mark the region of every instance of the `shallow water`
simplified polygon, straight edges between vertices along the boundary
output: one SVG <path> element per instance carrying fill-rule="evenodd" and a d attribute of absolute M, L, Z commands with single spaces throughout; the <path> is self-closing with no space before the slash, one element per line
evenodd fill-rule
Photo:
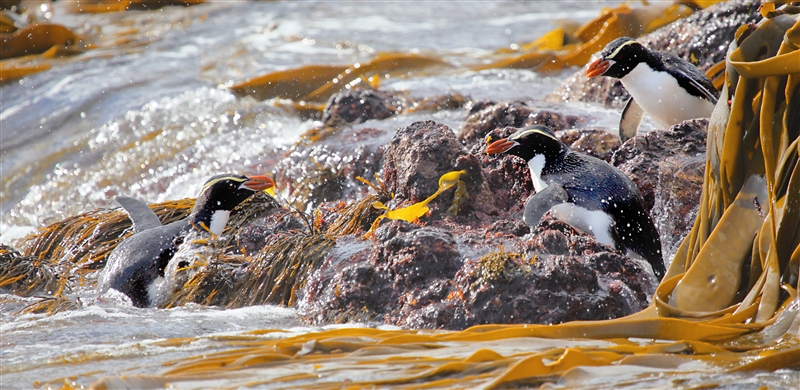
<path fill-rule="evenodd" d="M 107 40 L 128 39 L 128 46 L 96 49 L 43 72 L 0 87 L 0 143 L 2 182 L 0 197 L 0 242 L 11 243 L 31 229 L 92 208 L 113 206 L 112 198 L 120 193 L 154 202 L 193 196 L 208 176 L 225 171 L 260 173 L 270 170 L 299 135 L 315 124 L 275 102 L 235 98 L 223 85 L 271 71 L 309 64 L 347 64 L 370 59 L 375 53 L 392 51 L 434 53 L 456 64 L 475 63 L 475 58 L 499 48 L 534 40 L 564 18 L 583 23 L 596 15 L 602 4 L 586 2 L 485 2 L 378 3 L 374 2 L 269 3 L 220 2 L 185 8 L 169 7 L 154 11 L 87 15 L 64 14 L 57 3 L 55 21 Z M 54 385 L 85 385 L 102 376 L 157 373 L 170 361 L 229 348 L 237 342 L 309 332 L 292 309 L 264 306 L 231 310 L 194 306 L 165 310 L 132 308 L 113 294 L 96 299 L 91 291 L 78 291 L 84 307 L 52 316 L 15 314 L 32 300 L 0 294 L 0 385 L 4 388 L 25 388 L 55 380 Z M 383 81 L 383 86 L 425 96 L 455 92 L 478 99 L 540 101 L 549 94 L 565 74 L 545 76 L 522 70 L 496 70 Z M 395 129 L 417 120 L 432 119 L 456 128 L 465 115 L 461 110 L 407 115 L 359 125 Z M 613 129 L 619 113 L 593 105 L 571 105 L 572 114 L 592 116 L 596 127 Z M 599 386 L 629 375 L 621 372 L 605 382 L 589 384 Z M 251 331 L 274 328 L 283 331 L 256 335 Z"/>

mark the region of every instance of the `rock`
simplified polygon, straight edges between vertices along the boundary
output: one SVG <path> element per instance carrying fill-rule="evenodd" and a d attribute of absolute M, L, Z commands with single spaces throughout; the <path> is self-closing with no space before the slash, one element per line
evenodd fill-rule
<path fill-rule="evenodd" d="M 546 125 L 555 131 L 573 128 L 583 122 L 582 118 L 557 112 L 550 109 L 528 107 L 524 102 L 515 101 L 498 104 L 488 103 L 475 103 L 458 135 L 458 139 L 463 143 L 468 145 L 482 141 L 489 132 L 497 128 L 508 127 L 520 128 L 535 124 Z"/>
<path fill-rule="evenodd" d="M 323 122 L 327 125 L 336 125 L 337 121 L 348 123 L 362 123 L 368 120 L 373 119 L 382 120 L 395 115 L 401 105 L 392 93 L 374 90 L 373 89 L 353 90 L 346 89 L 333 95 L 328 101 L 323 111 Z"/>
<path fill-rule="evenodd" d="M 519 238 L 513 235 L 493 238 L 491 245 L 487 245 L 487 235 L 492 229 L 475 229 L 452 232 L 436 227 L 422 227 L 399 221 L 386 222 L 375 233 L 375 241 L 363 241 L 352 238 L 342 238 L 305 286 L 299 306 L 306 319 L 316 324 L 351 321 L 377 321 L 406 327 L 460 329 L 483 323 L 558 323 L 571 320 L 592 320 L 612 318 L 634 313 L 647 306 L 648 294 L 655 289 L 655 279 L 644 272 L 644 262 L 630 259 L 597 242 L 592 238 L 547 215 L 532 233 Z"/>
<path fill-rule="evenodd" d="M 709 121 L 704 118 L 686 121 L 667 130 L 657 130 L 630 139 L 615 152 L 611 159 L 611 163 L 619 168 L 636 183 L 645 200 L 645 207 L 651 210 L 651 216 L 659 229 L 666 262 L 680 241 L 690 230 L 695 219 L 700 199 L 705 167 L 706 141 L 706 129 Z"/>
<path fill-rule="evenodd" d="M 452 130 L 446 126 L 430 121 L 414 122 L 405 128 L 399 129 L 390 142 L 384 147 L 383 180 L 389 191 L 395 194 L 395 198 L 389 207 L 409 202 L 416 203 L 424 200 L 437 191 L 440 176 L 451 171 L 465 170 L 466 174 L 461 177 L 466 185 L 469 199 L 464 206 L 464 215 L 479 212 L 485 214 L 496 214 L 495 198 L 486 181 L 479 159 L 465 150 L 456 138 Z M 451 204 L 453 196 L 441 196 L 429 204 L 431 211 L 431 218 L 442 215 Z"/>
<path fill-rule="evenodd" d="M 556 137 L 576 151 L 596 157 L 602 160 L 609 161 L 613 152 L 621 145 L 618 136 L 603 130 L 591 129 L 574 129 L 572 130 L 564 130 L 555 132 Z"/>
<path fill-rule="evenodd" d="M 728 45 L 733 40 L 735 31 L 744 24 L 758 21 L 762 18 L 758 10 L 760 2 L 736 0 L 719 3 L 637 39 L 650 49 L 669 52 L 695 64 L 702 70 L 706 70 L 717 62 L 724 60 Z M 550 102 L 594 102 L 609 106 L 622 108 L 630 96 L 617 79 L 606 77 L 591 79 L 586 78 L 587 64 L 564 82 L 546 100 Z"/>
<path fill-rule="evenodd" d="M 533 192 L 533 186 L 527 164 L 523 159 L 510 155 L 505 154 L 499 157 L 486 155 L 487 143 L 482 140 L 475 143 L 470 150 L 471 154 L 475 156 L 481 164 L 488 185 L 494 195 L 494 202 L 499 211 L 514 214 L 521 213 L 524 208 L 525 201 Z M 517 131 L 516 127 L 505 127 L 493 130 L 488 133 L 493 139 L 505 138 Z"/>
<path fill-rule="evenodd" d="M 288 199 L 294 206 L 304 210 L 309 206 L 314 207 L 326 201 L 353 200 L 367 194 L 369 189 L 356 180 L 357 176 L 372 178 L 381 167 L 382 150 L 380 146 L 389 141 L 391 135 L 390 131 L 361 126 L 341 126 L 315 129 L 293 148 L 291 152 L 275 165 L 275 179 L 278 187 L 288 193 Z"/>

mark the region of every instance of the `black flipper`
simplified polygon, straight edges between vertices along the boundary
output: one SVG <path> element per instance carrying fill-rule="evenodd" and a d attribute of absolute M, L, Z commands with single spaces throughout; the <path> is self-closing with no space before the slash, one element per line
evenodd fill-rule
<path fill-rule="evenodd" d="M 547 211 L 554 206 L 566 202 L 569 198 L 567 193 L 560 184 L 549 183 L 547 187 L 542 191 L 535 194 L 529 198 L 525 206 L 523 216 L 523 220 L 529 227 L 535 227 Z"/>
<path fill-rule="evenodd" d="M 115 198 L 117 203 L 121 205 L 126 212 L 133 223 L 135 233 L 137 233 L 162 226 L 161 222 L 155 213 L 151 210 L 147 204 L 140 200 L 135 198 L 123 196 L 119 196 Z"/>
<path fill-rule="evenodd" d="M 629 139 L 637 135 L 637 134 L 645 113 L 643 109 L 637 104 L 632 96 L 627 102 L 622 112 L 619 127 L 619 134 L 620 142 L 623 143 Z"/>

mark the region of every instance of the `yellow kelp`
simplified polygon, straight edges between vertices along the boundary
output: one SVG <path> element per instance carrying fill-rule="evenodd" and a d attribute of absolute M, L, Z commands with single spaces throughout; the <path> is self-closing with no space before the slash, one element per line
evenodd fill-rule
<path fill-rule="evenodd" d="M 251 95 L 261 100 L 276 97 L 281 97 L 311 102 L 324 102 L 333 94 L 361 82 L 367 83 L 377 88 L 381 79 L 392 77 L 408 77 L 423 71 L 428 71 L 432 69 L 448 69 L 454 67 L 448 63 L 439 59 L 416 54 L 386 53 L 378 55 L 372 60 L 347 66 L 308 65 L 294 69 L 277 71 L 232 85 L 231 90 L 240 95 Z"/>
<path fill-rule="evenodd" d="M 484 69 L 507 67 L 512 68 L 530 68 L 541 71 L 551 71 L 563 69 L 572 66 L 581 66 L 588 62 L 593 54 L 603 49 L 608 43 L 621 36 L 637 37 L 643 34 L 651 32 L 674 21 L 692 14 L 690 7 L 678 4 L 671 4 L 663 5 L 659 4 L 640 8 L 632 9 L 625 4 L 613 9 L 605 9 L 600 16 L 578 29 L 570 39 L 557 39 L 566 33 L 563 28 L 557 28 L 544 36 L 545 41 L 540 44 L 535 44 L 542 39 L 535 41 L 533 45 L 523 45 L 524 53 L 497 61 L 487 65 L 476 67 L 477 70 Z M 577 44 L 563 45 L 565 41 L 577 41 Z"/>
<path fill-rule="evenodd" d="M 449 172 L 441 176 L 438 182 L 439 186 L 438 190 L 426 199 L 420 202 L 395 210 L 390 210 L 382 202 L 378 201 L 374 202 L 372 206 L 377 209 L 388 210 L 376 219 L 371 230 L 374 230 L 379 224 L 382 219 L 387 218 L 394 220 L 404 220 L 408 222 L 413 222 L 426 214 L 429 210 L 428 204 L 436 198 L 443 192 L 454 186 L 458 186 L 460 190 L 454 200 L 454 206 L 456 211 L 460 201 L 466 194 L 465 186 L 459 177 L 467 172 L 465 170 Z"/>
<path fill-rule="evenodd" d="M 613 320 L 545 325 L 482 325 L 459 331 L 393 330 L 376 329 L 336 329 L 284 338 L 254 341 L 237 349 L 178 360 L 157 376 L 106 379 L 94 384 L 118 386 L 169 385 L 184 388 L 223 382 L 226 387 L 266 385 L 301 388 L 466 388 L 529 387 L 556 382 L 563 387 L 594 387 L 598 377 L 605 388 L 639 383 L 660 387 L 679 384 L 681 375 L 718 375 L 740 371 L 800 368 L 800 302 L 797 295 L 800 258 L 800 65 L 800 18 L 764 9 L 767 18 L 754 29 L 746 25 L 739 30 L 729 52 L 723 93 L 710 121 L 706 174 L 700 208 L 694 227 L 681 246 L 648 309 L 631 316 Z"/>

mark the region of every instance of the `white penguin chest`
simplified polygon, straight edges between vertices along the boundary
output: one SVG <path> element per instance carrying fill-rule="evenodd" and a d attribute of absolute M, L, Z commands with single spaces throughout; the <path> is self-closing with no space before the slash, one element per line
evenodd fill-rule
<path fill-rule="evenodd" d="M 692 95 L 678 84 L 677 80 L 668 73 L 655 71 L 644 63 L 640 63 L 629 73 L 620 79 L 626 89 L 645 112 L 659 124 L 667 128 L 689 119 L 710 117 L 714 104 L 705 99 Z"/>
<path fill-rule="evenodd" d="M 544 168 L 546 160 L 544 155 L 537 155 L 527 162 L 529 167 L 534 188 L 537 193 L 543 191 L 547 187 L 547 183 L 542 180 L 541 175 L 542 171 Z"/>
<path fill-rule="evenodd" d="M 611 232 L 613 221 L 605 212 L 598 210 L 591 211 L 585 208 L 576 205 L 572 203 L 562 203 L 549 208 L 553 216 L 587 233 L 593 234 L 598 242 L 612 247 L 617 249 L 613 239 L 611 236 Z"/>

